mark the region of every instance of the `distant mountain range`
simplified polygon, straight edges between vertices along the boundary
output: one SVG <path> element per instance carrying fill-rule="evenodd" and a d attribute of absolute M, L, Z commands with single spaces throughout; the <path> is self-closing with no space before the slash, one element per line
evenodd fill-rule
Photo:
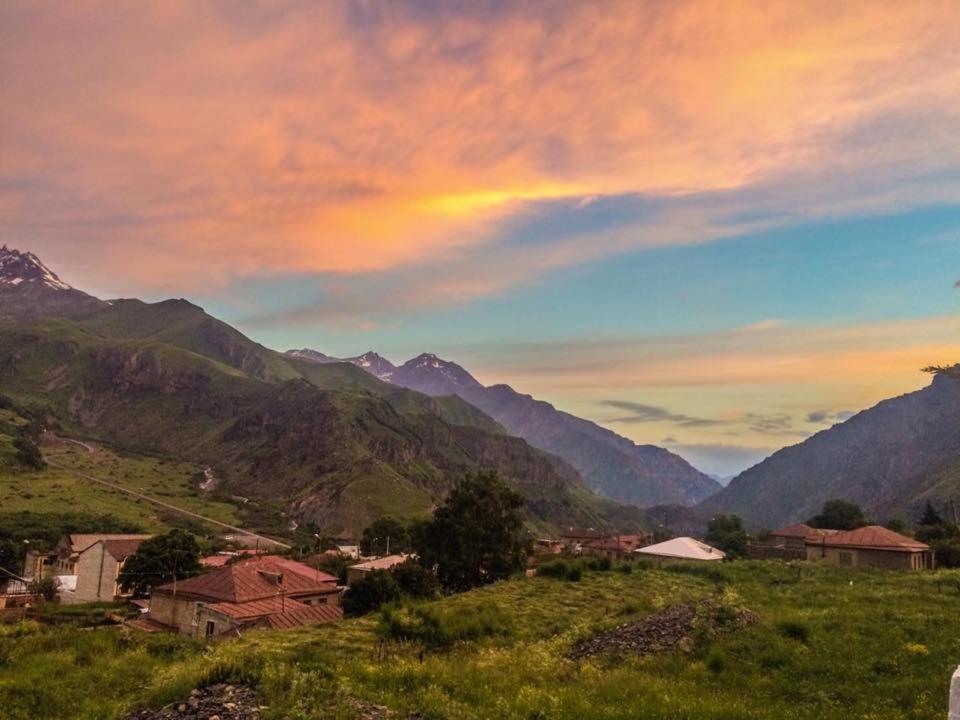
<path fill-rule="evenodd" d="M 827 499 L 844 498 L 860 503 L 877 522 L 897 517 L 911 523 L 928 499 L 938 504 L 950 499 L 960 499 L 960 380 L 946 373 L 938 376 L 924 389 L 882 402 L 792 447 L 786 447 L 733 479 L 728 486 L 701 504 L 705 511 L 738 513 L 756 527 L 773 528 L 809 518 L 817 513 Z"/>
<path fill-rule="evenodd" d="M 383 513 L 409 518 L 426 516 L 462 474 L 479 468 L 495 468 L 526 497 L 531 521 L 539 527 L 569 525 L 637 528 L 644 518 L 637 509 L 620 506 L 592 493 L 570 465 L 507 434 L 499 424 L 460 397 L 435 398 L 384 382 L 346 362 L 327 362 L 319 355 L 280 354 L 253 341 L 184 299 L 149 303 L 133 299 L 102 301 L 69 286 L 32 254 L 0 248 L 0 391 L 68 436 L 98 440 L 118 450 L 179 458 L 213 466 L 226 493 L 236 492 L 282 510 L 301 523 L 312 522 L 328 533 L 356 533 Z"/>
<path fill-rule="evenodd" d="M 618 502 L 642 506 L 669 504 L 692 505 L 702 500 L 722 487 L 714 479 L 695 469 L 681 457 L 662 448 L 650 445 L 639 445 L 596 424 L 556 409 L 551 404 L 517 392 L 507 385 L 485 387 L 460 365 L 426 352 L 397 367 L 374 351 L 355 357 L 345 359 L 385 381 L 435 397 L 457 396 L 475 406 L 501 424 L 509 433 L 523 438 L 533 446 L 559 456 L 571 464 L 594 490 Z M 334 361 L 331 357 L 314 350 L 289 350 L 287 355 L 324 363 Z"/>

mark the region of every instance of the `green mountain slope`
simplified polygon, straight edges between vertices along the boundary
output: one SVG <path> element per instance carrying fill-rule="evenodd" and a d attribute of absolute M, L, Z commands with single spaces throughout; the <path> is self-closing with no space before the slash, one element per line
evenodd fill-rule
<path fill-rule="evenodd" d="M 928 387 L 881 403 L 794 446 L 785 448 L 733 479 L 727 487 L 701 504 L 702 510 L 740 513 L 755 526 L 776 527 L 812 517 L 828 498 L 846 498 L 859 503 L 879 521 L 896 516 L 914 517 L 927 499 L 940 503 L 956 495 L 960 465 L 960 380 L 940 374 Z"/>
<path fill-rule="evenodd" d="M 431 398 L 382 383 L 358 368 L 344 364 L 301 364 L 262 347 L 183 300 L 150 305 L 136 301 L 119 301 L 81 321 L 49 318 L 0 323 L 0 384 L 6 393 L 35 410 L 66 434 L 94 439 L 116 448 L 212 465 L 230 488 L 245 496 L 283 498 L 298 521 L 315 523 L 328 531 L 356 531 L 380 513 L 390 512 L 409 517 L 424 514 L 443 496 L 457 475 L 479 467 L 495 467 L 528 497 L 532 519 L 537 523 L 604 525 L 606 511 L 624 512 L 592 496 L 569 466 L 506 434 L 490 419 L 459 399 Z"/>

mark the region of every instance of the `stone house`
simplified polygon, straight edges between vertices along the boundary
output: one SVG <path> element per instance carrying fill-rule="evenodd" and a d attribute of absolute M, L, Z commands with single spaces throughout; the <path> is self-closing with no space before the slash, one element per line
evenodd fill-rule
<path fill-rule="evenodd" d="M 838 532 L 806 541 L 807 560 L 843 567 L 868 567 L 897 570 L 914 570 L 933 569 L 935 565 L 934 554 L 928 545 L 880 526 L 873 525 L 850 531 Z"/>
<path fill-rule="evenodd" d="M 797 523 L 786 527 L 772 531 L 748 542 L 747 547 L 747 556 L 753 559 L 807 560 L 807 542 L 817 540 L 838 531 L 813 528 L 803 523 Z"/>
<path fill-rule="evenodd" d="M 147 617 L 131 624 L 148 630 L 165 629 L 196 637 L 206 637 L 235 633 L 254 627 L 268 627 L 277 628 L 331 622 L 342 618 L 336 578 L 297 561 L 277 556 L 257 556 L 240 560 L 195 577 L 153 588 Z"/>
<path fill-rule="evenodd" d="M 128 557 L 135 553 L 143 541 L 151 536 L 139 536 L 125 539 L 110 538 L 97 540 L 78 553 L 76 561 L 72 562 L 73 574 L 77 579 L 70 590 L 62 590 L 59 594 L 60 602 L 67 604 L 74 604 L 92 602 L 111 602 L 123 596 L 118 581 L 120 572 Z"/>

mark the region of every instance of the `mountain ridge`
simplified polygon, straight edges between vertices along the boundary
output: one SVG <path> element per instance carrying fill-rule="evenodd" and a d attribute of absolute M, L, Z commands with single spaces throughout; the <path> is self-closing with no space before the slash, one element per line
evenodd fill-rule
<path fill-rule="evenodd" d="M 953 431 L 960 423 L 960 381 L 943 374 L 922 389 L 885 400 L 797 444 L 782 449 L 735 477 L 723 490 L 700 504 L 707 511 L 740 513 L 752 526 L 772 528 L 807 519 L 817 513 L 825 500 L 843 498 L 859 503 L 880 522 L 907 512 L 909 521 L 927 499 L 945 500 L 951 492 L 960 492 L 960 437 Z"/>
<path fill-rule="evenodd" d="M 651 445 L 640 445 L 592 422 L 557 409 L 551 404 L 517 392 L 504 383 L 485 387 L 460 365 L 431 353 L 423 353 L 396 367 L 388 379 L 392 383 L 433 396 L 458 396 L 474 405 L 505 427 L 508 432 L 524 438 L 534 446 L 563 458 L 576 468 L 594 490 L 614 500 L 643 507 L 670 504 L 693 505 L 720 489 L 721 485 L 669 450 Z"/>
<path fill-rule="evenodd" d="M 272 351 L 182 298 L 148 303 L 133 298 L 104 302 L 65 285 L 18 282 L 5 289 L 11 298 L 25 292 L 31 297 L 7 306 L 0 322 L 0 384 L 6 394 L 36 411 L 49 427 L 61 429 L 75 437 L 96 440 L 122 451 L 188 459 L 215 467 L 225 489 L 278 504 L 300 522 L 310 521 L 327 532 L 357 533 L 379 515 L 389 513 L 408 518 L 426 516 L 462 474 L 483 468 L 495 469 L 527 498 L 530 520 L 539 527 L 573 524 L 637 527 L 643 516 L 592 494 L 572 467 L 508 434 L 490 418 L 460 398 L 435 398 L 381 381 L 350 362 L 317 363 Z M 56 298 L 76 298 L 74 292 L 93 301 L 79 314 Z M 44 290 L 38 306 L 30 306 L 34 287 Z"/>

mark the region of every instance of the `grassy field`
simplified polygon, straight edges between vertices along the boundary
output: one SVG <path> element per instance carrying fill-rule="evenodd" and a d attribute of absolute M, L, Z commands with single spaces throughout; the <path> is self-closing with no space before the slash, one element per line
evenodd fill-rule
<path fill-rule="evenodd" d="M 778 563 L 742 562 L 711 569 L 705 574 L 645 569 L 586 573 L 580 583 L 546 578 L 518 579 L 436 602 L 432 608 L 453 620 L 486 617 L 493 634 L 443 651 L 424 651 L 414 643 L 380 642 L 376 615 L 318 628 L 272 633 L 258 632 L 205 648 L 185 638 L 135 636 L 119 629 L 82 630 L 27 625 L 0 630 L 0 705 L 10 718 L 112 718 L 137 705 L 158 706 L 184 696 L 196 685 L 225 679 L 257 685 L 268 718 L 352 717 L 352 698 L 387 705 L 402 718 L 414 713 L 420 718 L 648 718 L 652 720 L 808 719 L 849 720 L 943 719 L 950 675 L 960 660 L 960 636 L 954 631 L 960 610 L 958 590 L 937 587 L 931 576 L 805 567 L 800 570 Z M 576 664 L 562 657 L 578 638 L 684 601 L 713 596 L 757 612 L 760 622 L 732 635 L 701 638 L 691 650 L 644 658 L 601 658 Z"/>
<path fill-rule="evenodd" d="M 90 453 L 80 446 L 62 443 L 54 447 L 44 446 L 44 454 L 57 465 L 38 472 L 0 470 L 0 509 L 4 513 L 58 513 L 67 512 L 92 515 L 107 515 L 119 521 L 136 525 L 146 531 L 163 531 L 178 521 L 176 515 L 170 511 L 80 478 L 76 472 L 89 474 L 226 523 L 238 523 L 237 508 L 233 504 L 214 500 L 196 489 L 196 480 L 202 476 L 202 468 L 196 465 L 153 458 L 121 456 L 101 447 Z M 4 440 L 0 435 L 0 456 L 3 452 Z"/>

